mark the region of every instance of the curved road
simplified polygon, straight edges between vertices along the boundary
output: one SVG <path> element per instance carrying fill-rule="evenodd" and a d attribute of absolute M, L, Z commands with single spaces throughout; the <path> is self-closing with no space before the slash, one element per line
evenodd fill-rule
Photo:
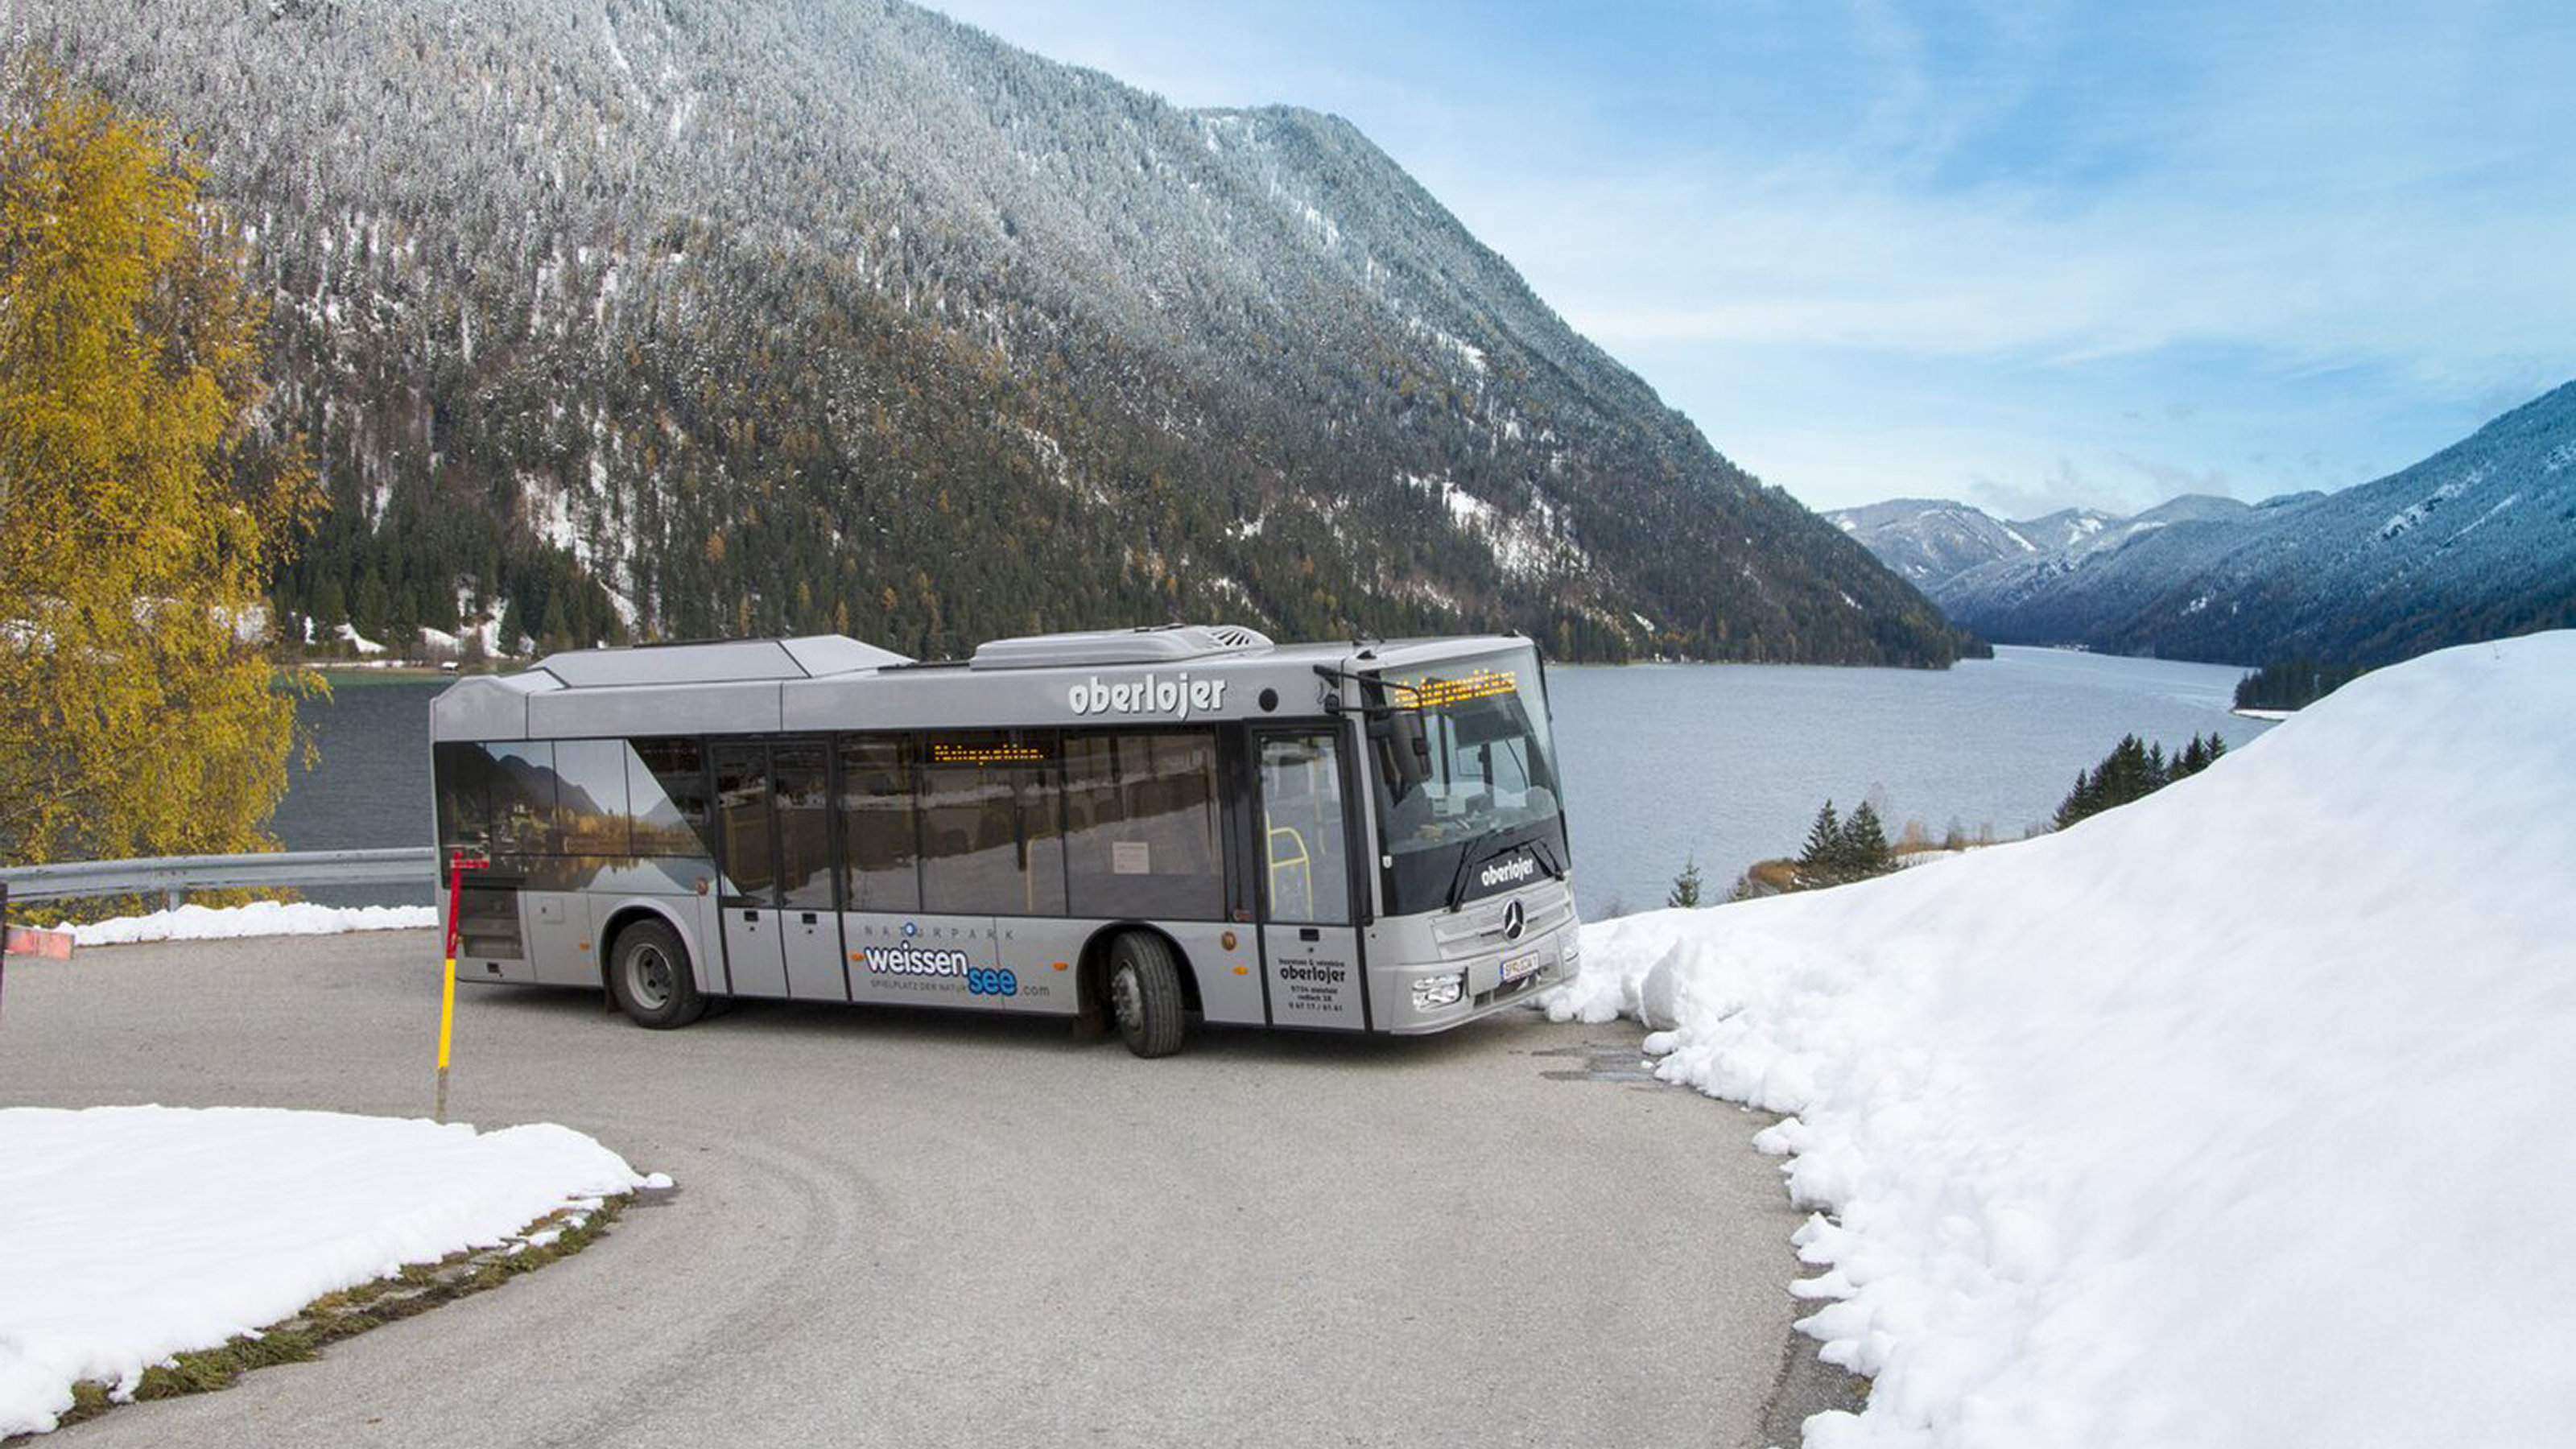
<path fill-rule="evenodd" d="M 1794 1213 L 1744 1114 L 1637 1078 L 1633 1030 L 1549 1025 L 1529 1012 L 1429 1040 L 1393 1042 L 1202 1030 L 1180 1057 L 1152 1063 L 1037 1021 L 830 1007 L 746 1006 L 674 1034 L 637 1030 L 583 993 L 461 987 L 451 1115 L 488 1126 L 552 1119 L 581 1129 L 680 1186 L 575 1257 L 499 1289 L 334 1346 L 317 1363 L 260 1371 L 229 1392 L 120 1409 L 53 1440 L 69 1449 L 111 1446 L 834 1443 L 1758 1444 L 1796 1430 L 1780 1391 L 1803 1377 L 1791 1341 Z M 108 948 L 10 969 L 0 1030 L 0 1104 L 253 1104 L 419 1115 L 429 1107 L 438 974 L 430 932 Z"/>

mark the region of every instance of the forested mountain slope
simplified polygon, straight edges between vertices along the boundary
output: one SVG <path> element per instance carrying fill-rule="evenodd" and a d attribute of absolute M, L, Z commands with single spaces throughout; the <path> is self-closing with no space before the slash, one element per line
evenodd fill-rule
<path fill-rule="evenodd" d="M 2106 522 L 2067 547 L 2006 555 L 1921 583 L 1962 624 L 1998 642 L 2067 643 L 2113 652 L 2247 664 L 2292 658 L 2376 666 L 2450 645 L 2576 624 L 2576 383 L 2570 383 L 2494 420 L 2474 435 L 2394 475 L 2331 494 L 2306 493 L 2249 504 L 2187 495 L 2134 518 Z M 1912 538 L 1871 534 L 1891 565 L 1921 556 Z"/>
<path fill-rule="evenodd" d="M 1213 615 L 1297 635 L 1518 626 L 1562 653 L 1945 664 L 1961 641 L 1934 607 L 1828 525 L 1732 466 L 1638 379 L 1572 331 L 1395 164 L 1344 121 L 1299 110 L 1185 111 L 1096 73 L 1046 62 L 907 4 L 753 0 L 0 0 L 0 20 L 77 76 L 189 132 L 276 300 L 277 428 L 306 435 L 335 509 L 280 593 L 281 608 L 378 637 L 469 621 L 504 599 L 542 640 L 837 629 L 930 656 L 1003 631 Z"/>

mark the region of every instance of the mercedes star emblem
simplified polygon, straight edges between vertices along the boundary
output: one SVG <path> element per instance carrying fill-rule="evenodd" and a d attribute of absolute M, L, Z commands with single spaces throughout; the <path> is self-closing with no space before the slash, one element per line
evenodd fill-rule
<path fill-rule="evenodd" d="M 1523 903 L 1515 899 L 1506 906 L 1503 916 L 1503 932 L 1507 940 L 1518 940 L 1525 930 L 1525 916 Z"/>

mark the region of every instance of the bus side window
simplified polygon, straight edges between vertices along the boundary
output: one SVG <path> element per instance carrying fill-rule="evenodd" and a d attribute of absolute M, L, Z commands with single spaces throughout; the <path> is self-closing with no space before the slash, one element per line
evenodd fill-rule
<path fill-rule="evenodd" d="M 553 743 L 542 741 L 486 744 L 490 765 L 492 848 L 497 860 L 559 853 L 559 832 L 556 814 L 558 796 Z"/>
<path fill-rule="evenodd" d="M 930 758 L 920 765 L 923 909 L 936 913 L 1062 915 L 1066 906 L 1060 776 L 1053 733 L 1026 731 L 1012 734 L 982 734 L 935 737 L 929 745 Z"/>
<path fill-rule="evenodd" d="M 1065 748 L 1071 909 L 1079 915 L 1211 920 L 1222 916 L 1223 883 L 1214 738 L 1206 732 L 1068 733 Z"/>
<path fill-rule="evenodd" d="M 478 858 L 487 858 L 492 844 L 489 792 L 490 761 L 481 744 L 442 741 L 434 746 L 433 761 L 435 771 L 439 843 L 443 854 L 459 851 Z"/>
<path fill-rule="evenodd" d="M 628 780 L 631 809 L 632 851 L 639 856 L 711 857 L 711 803 L 705 771 L 705 750 L 695 738 L 645 738 L 631 742 L 628 759 Z"/>
<path fill-rule="evenodd" d="M 779 831 L 779 870 L 784 908 L 816 912 L 834 909 L 833 843 L 830 836 L 825 749 L 819 742 L 780 743 L 773 748 L 772 763 Z"/>
<path fill-rule="evenodd" d="M 722 844 L 721 866 L 731 891 L 757 905 L 774 906 L 777 879 L 770 832 L 770 788 L 766 747 L 759 745 L 720 745 L 711 750 L 718 829 Z"/>
<path fill-rule="evenodd" d="M 919 910 L 921 901 L 914 794 L 914 772 L 908 740 L 898 736 L 850 737 L 841 742 L 840 828 L 842 832 L 845 908 L 852 911 L 911 912 Z"/>
<path fill-rule="evenodd" d="M 631 834 L 628 822 L 628 785 L 623 741 L 611 740 L 568 740 L 556 742 L 558 848 L 562 854 L 594 860 L 621 858 L 630 855 Z"/>

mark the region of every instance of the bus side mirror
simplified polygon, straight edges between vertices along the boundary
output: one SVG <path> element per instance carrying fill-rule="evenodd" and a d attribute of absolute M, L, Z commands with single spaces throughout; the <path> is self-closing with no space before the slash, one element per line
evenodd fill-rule
<path fill-rule="evenodd" d="M 1397 709 L 1384 716 L 1375 727 L 1387 744 L 1384 754 L 1387 763 L 1389 792 L 1393 799 L 1402 800 L 1426 782 L 1430 775 L 1431 753 L 1420 714 L 1412 709 Z"/>

